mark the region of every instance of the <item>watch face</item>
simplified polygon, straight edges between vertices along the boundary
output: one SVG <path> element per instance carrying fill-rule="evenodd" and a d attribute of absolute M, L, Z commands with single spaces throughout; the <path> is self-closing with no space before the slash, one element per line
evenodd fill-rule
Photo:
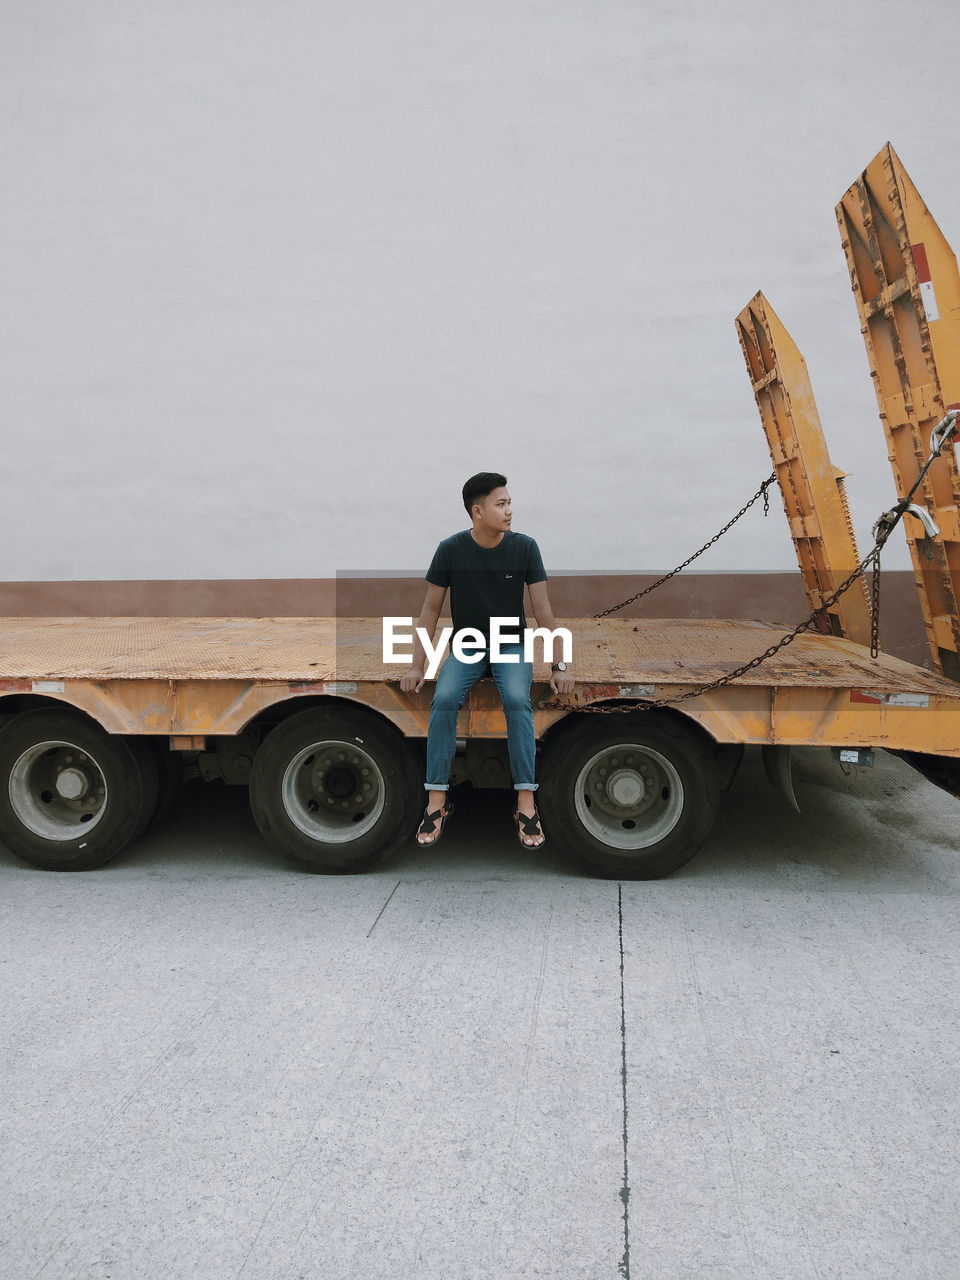
<path fill-rule="evenodd" d="M 567 671 L 567 665 L 564 661 L 560 661 L 554 665 L 554 669 L 561 671 Z"/>

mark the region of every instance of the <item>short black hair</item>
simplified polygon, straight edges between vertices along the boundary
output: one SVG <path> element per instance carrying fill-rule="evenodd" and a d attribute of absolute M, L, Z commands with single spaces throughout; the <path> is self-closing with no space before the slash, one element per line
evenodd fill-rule
<path fill-rule="evenodd" d="M 496 488 L 506 486 L 507 478 L 500 473 L 482 472 L 470 477 L 463 486 L 462 492 L 463 502 L 468 515 L 472 515 L 472 507 L 475 502 L 484 498 Z"/>

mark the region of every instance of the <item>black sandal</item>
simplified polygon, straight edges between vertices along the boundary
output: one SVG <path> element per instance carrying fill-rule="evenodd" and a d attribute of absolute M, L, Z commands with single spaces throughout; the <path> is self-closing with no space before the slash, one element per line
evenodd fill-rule
<path fill-rule="evenodd" d="M 433 839 L 424 841 L 417 839 L 418 847 L 427 848 L 435 846 L 443 833 L 446 821 L 453 814 L 454 806 L 450 802 L 446 807 L 446 812 L 441 808 L 432 812 L 426 811 L 424 817 L 416 835 L 433 835 Z"/>
<path fill-rule="evenodd" d="M 541 849 L 545 843 L 545 835 L 540 824 L 539 812 L 535 809 L 533 816 L 525 815 L 518 810 L 514 813 L 513 817 L 517 827 L 517 838 L 522 847 L 526 849 Z M 528 844 L 523 840 L 524 835 L 531 837 L 541 836 L 539 844 Z M 521 835 L 521 824 L 524 830 Z"/>

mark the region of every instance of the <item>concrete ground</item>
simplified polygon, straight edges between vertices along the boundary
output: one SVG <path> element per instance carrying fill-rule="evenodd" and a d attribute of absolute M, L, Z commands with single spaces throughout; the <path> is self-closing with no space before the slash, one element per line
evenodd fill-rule
<path fill-rule="evenodd" d="M 510 835 L 507 792 L 467 793 L 437 850 L 408 849 L 375 874 L 335 879 L 296 872 L 260 841 L 241 790 L 196 786 L 162 827 L 102 871 L 71 875 L 34 871 L 0 849 L 0 1275 L 5 1280 L 327 1280 L 483 1277 L 812 1280 L 939 1280 L 960 1275 L 957 1191 L 960 1184 L 960 803 L 881 752 L 875 769 L 848 776 L 819 752 L 798 753 L 799 817 L 784 806 L 750 756 L 707 847 L 690 866 L 663 882 L 619 884 L 586 878 L 552 852 L 525 853 Z"/>

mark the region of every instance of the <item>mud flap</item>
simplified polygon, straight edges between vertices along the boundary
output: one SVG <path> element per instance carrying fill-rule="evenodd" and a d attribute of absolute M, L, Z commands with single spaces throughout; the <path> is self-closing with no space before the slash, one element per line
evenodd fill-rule
<path fill-rule="evenodd" d="M 769 781 L 799 814 L 800 808 L 794 791 L 791 768 L 791 747 L 787 745 L 763 745 L 762 754 L 765 771 Z"/>

